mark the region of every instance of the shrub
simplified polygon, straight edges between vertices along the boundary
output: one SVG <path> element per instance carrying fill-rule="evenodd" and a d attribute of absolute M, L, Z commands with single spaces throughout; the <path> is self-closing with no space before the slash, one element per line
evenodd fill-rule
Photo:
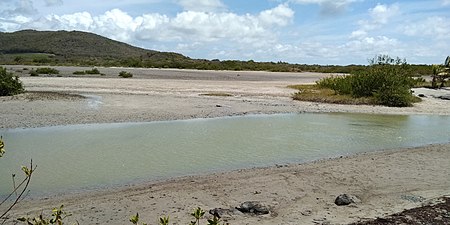
<path fill-rule="evenodd" d="M 414 100 L 409 87 L 399 86 L 383 86 L 375 93 L 374 94 L 375 99 L 378 104 L 392 107 L 405 107 L 412 106 L 412 103 Z"/>
<path fill-rule="evenodd" d="M 0 96 L 10 96 L 22 93 L 24 92 L 24 89 L 22 84 L 19 80 L 17 76 L 15 76 L 11 73 L 6 71 L 6 68 L 0 67 Z"/>
<path fill-rule="evenodd" d="M 330 77 L 322 79 L 317 82 L 318 86 L 334 90 L 336 94 L 350 95 L 355 98 L 370 97 L 374 97 L 379 104 L 390 106 L 410 106 L 413 101 L 413 97 L 409 89 L 421 81 L 411 77 L 412 72 L 411 68 L 405 61 L 398 58 L 394 59 L 385 55 L 380 55 L 370 61 L 371 65 L 364 70 L 360 70 L 353 73 L 351 75 L 339 77 Z"/>
<path fill-rule="evenodd" d="M 36 69 L 36 72 L 39 74 L 59 74 L 59 71 L 57 69 L 46 67 L 42 67 L 44 68 L 40 68 Z"/>
<path fill-rule="evenodd" d="M 86 70 L 85 73 L 88 74 L 100 74 L 100 71 L 96 68 L 94 68 L 90 70 Z"/>
<path fill-rule="evenodd" d="M 29 72 L 30 76 L 39 76 L 39 72 L 38 74 L 35 70 L 32 70 Z"/>
<path fill-rule="evenodd" d="M 119 74 L 120 77 L 125 78 L 129 78 L 133 77 L 133 74 L 129 72 L 123 71 L 122 70 Z"/>
<path fill-rule="evenodd" d="M 72 73 L 75 75 L 85 75 L 86 74 L 85 71 L 76 71 Z"/>

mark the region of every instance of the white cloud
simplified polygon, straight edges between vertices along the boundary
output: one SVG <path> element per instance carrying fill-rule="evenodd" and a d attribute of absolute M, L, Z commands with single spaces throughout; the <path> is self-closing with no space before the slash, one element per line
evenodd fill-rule
<path fill-rule="evenodd" d="M 46 17 L 46 20 L 58 26 L 58 29 L 70 30 L 74 30 L 89 31 L 90 29 L 94 24 L 94 20 L 91 15 L 87 12 L 79 12 L 81 13 L 76 13 L 72 14 L 59 16 L 57 15 L 51 15 Z M 40 25 L 35 25 L 38 26 Z"/>
<path fill-rule="evenodd" d="M 263 11 L 255 15 L 248 14 L 240 15 L 228 12 L 215 13 L 211 12 L 187 11 L 181 12 L 173 17 L 157 13 L 144 15 L 133 17 L 119 9 L 114 9 L 97 16 L 94 16 L 87 12 L 81 12 L 72 14 L 60 15 L 50 15 L 33 20 L 13 21 L 21 27 L 42 30 L 78 30 L 92 32 L 100 34 L 116 40 L 132 43 L 140 41 L 181 42 L 208 42 L 224 40 L 239 43 L 251 44 L 255 46 L 260 46 L 272 42 L 276 39 L 274 29 L 288 24 L 293 19 L 294 13 L 287 5 L 282 4 L 274 8 Z M 6 25 L 0 28 L 6 30 L 13 29 L 17 29 L 17 26 Z"/>
<path fill-rule="evenodd" d="M 378 4 L 374 8 L 370 9 L 369 10 L 373 23 L 378 24 L 384 24 L 388 23 L 389 19 L 395 16 L 399 13 L 399 5 L 397 4 L 390 5 Z"/>
<path fill-rule="evenodd" d="M 285 4 L 281 4 L 275 8 L 263 11 L 260 13 L 259 18 L 261 22 L 270 25 L 275 24 L 280 26 L 284 26 L 288 24 L 288 23 L 292 21 L 294 15 L 294 11 L 291 9 Z"/>
<path fill-rule="evenodd" d="M 219 0 L 178 0 L 178 4 L 182 6 L 186 11 L 211 12 L 215 12 L 224 10 L 227 7 Z"/>
<path fill-rule="evenodd" d="M 442 0 L 442 4 L 445 6 L 450 5 L 450 0 Z"/>
<path fill-rule="evenodd" d="M 447 21 L 450 21 L 450 18 L 446 17 L 440 17 L 436 16 L 434 17 L 430 17 L 420 21 L 416 21 L 405 25 L 403 30 L 406 35 L 413 36 L 424 37 L 428 37 L 432 40 L 448 40 L 448 37 L 450 37 L 450 23 Z"/>
<path fill-rule="evenodd" d="M 374 8 L 370 8 L 368 11 L 368 15 L 370 16 L 370 20 L 362 20 L 358 21 L 359 28 L 351 33 L 350 36 L 351 39 L 356 39 L 360 41 L 369 36 L 369 32 L 381 29 L 384 26 L 389 25 L 389 21 L 396 16 L 400 14 L 399 6 L 398 4 L 388 5 L 381 4 L 377 4 Z"/>
<path fill-rule="evenodd" d="M 379 36 L 375 37 L 365 37 L 357 40 L 353 40 L 345 44 L 340 47 L 341 49 L 345 49 L 345 51 L 349 51 L 366 55 L 369 53 L 373 54 L 377 54 L 385 52 L 389 52 L 389 51 L 398 47 L 399 43 L 397 39 L 389 38 L 385 36 Z"/>

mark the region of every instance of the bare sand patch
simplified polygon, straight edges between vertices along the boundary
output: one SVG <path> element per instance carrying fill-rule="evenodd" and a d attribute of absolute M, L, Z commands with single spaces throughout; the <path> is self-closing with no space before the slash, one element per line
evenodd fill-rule
<path fill-rule="evenodd" d="M 296 113 L 309 112 L 347 112 L 393 114 L 427 114 L 450 115 L 450 105 L 447 101 L 429 97 L 412 107 L 406 108 L 392 108 L 380 106 L 355 106 L 293 101 L 291 97 L 295 90 L 286 87 L 295 84 L 312 83 L 321 78 L 329 75 L 314 73 L 290 73 L 206 71 L 142 69 L 127 69 L 140 75 L 130 79 L 122 79 L 114 75 L 124 68 L 102 69 L 107 70 L 109 75 L 93 77 L 31 77 L 25 76 L 21 78 L 27 90 L 37 92 L 53 92 L 86 96 L 86 98 L 72 99 L 63 98 L 57 99 L 42 99 L 38 101 L 31 102 L 26 99 L 13 99 L 6 97 L 0 97 L 0 128 L 29 127 L 75 124 L 123 122 L 140 122 L 149 121 L 215 117 L 250 114 Z M 63 74 L 78 69 L 71 67 L 60 67 Z M 212 96 L 207 93 L 224 93 L 232 96 Z"/>

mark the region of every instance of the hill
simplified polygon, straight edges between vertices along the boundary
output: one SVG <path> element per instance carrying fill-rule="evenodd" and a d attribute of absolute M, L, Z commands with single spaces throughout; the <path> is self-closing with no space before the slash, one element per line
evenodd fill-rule
<path fill-rule="evenodd" d="M 288 72 L 294 72 L 305 71 L 331 73 L 349 73 L 360 70 L 364 70 L 366 66 L 362 65 L 349 65 L 345 66 L 323 65 L 290 64 L 282 61 L 276 62 L 256 62 L 252 60 L 247 61 L 231 60 L 227 60 L 221 61 L 217 59 L 212 60 L 200 59 L 192 59 L 181 54 L 169 52 L 162 52 L 135 47 L 128 44 L 116 41 L 91 33 L 76 31 L 45 31 L 23 30 L 11 33 L 4 33 L 0 32 L 0 64 L 24 64 L 41 65 L 106 66 L 139 67 L 168 68 L 193 69 L 206 70 L 233 70 L 238 71 L 242 70 L 259 71 Z M 427 65 L 414 65 L 416 74 L 430 74 L 431 66 Z"/>
<path fill-rule="evenodd" d="M 76 31 L 44 31 L 24 30 L 11 33 L 4 33 L 0 32 L 0 53 L 2 56 L 2 62 L 11 60 L 16 61 L 40 63 L 66 63 L 89 64 L 106 64 L 110 63 L 114 64 L 133 59 L 151 60 L 155 62 L 162 61 L 173 60 L 182 61 L 190 59 L 180 54 L 175 53 L 161 52 L 139 48 L 120 42 L 116 41 L 91 33 Z"/>

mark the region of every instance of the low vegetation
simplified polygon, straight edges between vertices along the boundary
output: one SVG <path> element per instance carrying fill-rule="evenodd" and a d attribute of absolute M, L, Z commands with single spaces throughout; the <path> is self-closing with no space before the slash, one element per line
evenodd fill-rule
<path fill-rule="evenodd" d="M 447 82 L 450 77 L 450 56 L 448 56 L 444 64 L 440 65 L 432 65 L 432 75 L 431 88 L 438 89 L 436 88 L 441 88 L 445 87 Z"/>
<path fill-rule="evenodd" d="M 346 76 L 332 76 L 319 80 L 314 87 L 302 87 L 299 92 L 294 95 L 294 99 L 301 100 L 305 100 L 309 99 L 313 101 L 340 103 L 350 102 L 352 104 L 376 104 L 394 107 L 404 107 L 411 106 L 413 102 L 418 101 L 412 94 L 410 89 L 416 85 L 418 81 L 413 78 L 410 65 L 406 64 L 406 60 L 402 60 L 398 58 L 394 59 L 385 55 L 381 55 L 371 60 L 370 65 L 364 70 L 358 71 Z"/>
<path fill-rule="evenodd" d="M 14 73 L 7 72 L 6 68 L 0 67 L 0 96 L 10 96 L 22 93 L 24 92 L 24 90 L 23 86 L 18 77 L 13 74 Z"/>
<path fill-rule="evenodd" d="M 44 67 L 42 68 L 37 68 L 35 71 L 36 73 L 41 74 L 59 74 L 59 70 L 52 68 L 48 67 Z"/>
<path fill-rule="evenodd" d="M 125 78 L 129 78 L 133 77 L 133 74 L 129 72 L 123 71 L 122 70 L 119 74 L 119 77 Z"/>
<path fill-rule="evenodd" d="M 88 74 L 92 75 L 101 74 L 100 71 L 96 68 L 94 68 L 90 70 L 80 71 L 76 71 L 72 73 L 75 75 L 84 75 Z"/>
<path fill-rule="evenodd" d="M 337 104 L 361 105 L 371 104 L 375 104 L 372 98 L 354 98 L 349 95 L 337 95 L 332 89 L 328 88 L 324 88 L 317 85 L 292 85 L 287 87 L 299 90 L 293 97 L 294 100 L 305 101 L 317 102 Z"/>
<path fill-rule="evenodd" d="M 5 206 L 4 211 L 0 211 L 0 224 L 4 224 L 8 219 L 7 215 L 23 198 L 26 194 L 33 174 L 36 168 L 33 164 L 32 159 L 29 167 L 23 165 L 21 168 L 25 176 L 21 182 L 17 183 L 15 181 L 15 174 L 12 175 L 12 182 L 13 180 L 12 190 L 9 195 L 8 195 L 3 199 L 1 199 L 0 206 Z M 6 152 L 4 143 L 2 137 L 0 137 L 0 158 L 2 158 Z"/>
<path fill-rule="evenodd" d="M 29 72 L 30 76 L 35 77 L 35 76 L 39 76 L 39 73 L 38 73 L 33 69 Z"/>
<path fill-rule="evenodd" d="M 190 215 L 195 219 L 188 224 L 190 225 L 201 225 L 200 221 L 204 218 L 205 212 L 205 211 L 198 207 L 190 214 Z M 222 223 L 222 222 L 219 216 L 213 214 L 213 218 L 209 219 L 207 219 L 207 221 L 206 225 L 229 225 L 229 223 Z M 140 218 L 138 212 L 137 214 L 133 216 L 130 218 L 130 222 L 135 225 L 147 225 L 147 223 L 139 223 Z M 159 225 L 169 225 L 170 220 L 169 216 L 164 216 L 159 218 Z"/>

